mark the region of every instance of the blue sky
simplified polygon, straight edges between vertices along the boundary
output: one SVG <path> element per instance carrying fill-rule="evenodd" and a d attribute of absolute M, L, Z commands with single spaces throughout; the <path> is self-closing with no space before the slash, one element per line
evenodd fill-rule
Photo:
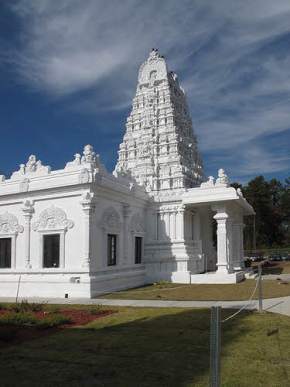
<path fill-rule="evenodd" d="M 290 175 L 290 0 L 222 0 L 216 1 L 196 0 L 121 0 L 5 0 L 0 2 L 0 171 L 8 176 L 32 154 L 55 169 L 61 168 L 88 143 L 92 144 L 109 170 L 115 166 L 118 147 L 124 133 L 124 125 L 135 90 L 139 65 L 146 59 L 151 48 L 156 46 L 166 58 L 169 68 L 176 72 L 187 95 L 195 130 L 204 162 L 206 174 L 216 176 L 218 168 L 223 167 L 232 180 L 244 182 L 259 174 L 282 179 Z"/>

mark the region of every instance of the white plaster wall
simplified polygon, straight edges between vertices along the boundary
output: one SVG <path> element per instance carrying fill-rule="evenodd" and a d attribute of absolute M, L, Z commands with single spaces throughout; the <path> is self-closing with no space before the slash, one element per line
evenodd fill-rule
<path fill-rule="evenodd" d="M 32 218 L 31 223 L 38 221 L 41 212 L 53 205 L 63 210 L 66 214 L 68 219 L 72 220 L 74 223 L 73 227 L 69 229 L 65 232 L 65 264 L 64 271 L 79 269 L 81 268 L 84 237 L 83 232 L 83 214 L 80 202 L 81 200 L 81 196 L 79 193 L 77 196 L 56 198 L 41 198 L 35 199 L 35 206 L 34 204 L 35 211 Z M 53 271 L 57 270 L 62 271 L 62 269 L 43 269 L 42 264 L 42 257 L 41 244 L 40 240 L 42 233 L 38 231 L 34 231 L 32 227 L 31 234 L 31 264 L 33 269 L 41 269 L 45 271 Z M 58 231 L 52 229 L 51 234 Z"/>

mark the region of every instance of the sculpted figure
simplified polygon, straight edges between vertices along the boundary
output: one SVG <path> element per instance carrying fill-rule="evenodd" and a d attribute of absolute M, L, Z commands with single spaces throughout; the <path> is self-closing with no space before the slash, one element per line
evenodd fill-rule
<path fill-rule="evenodd" d="M 34 155 L 30 155 L 27 163 L 26 164 L 26 172 L 35 172 L 36 170 L 36 156 Z"/>
<path fill-rule="evenodd" d="M 224 168 L 223 170 L 222 168 L 218 170 L 218 178 L 216 180 L 216 184 L 227 185 L 229 184 L 229 180 L 227 175 L 225 173 Z"/>

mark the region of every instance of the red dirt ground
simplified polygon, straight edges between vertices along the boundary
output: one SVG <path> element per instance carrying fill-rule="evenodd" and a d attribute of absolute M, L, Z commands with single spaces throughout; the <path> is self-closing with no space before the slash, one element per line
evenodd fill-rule
<path fill-rule="evenodd" d="M 29 326 L 20 326 L 4 325 L 0 325 L 0 347 L 4 345 L 11 345 L 25 341 L 29 341 L 35 339 L 55 333 L 63 329 L 72 328 L 70 327 L 85 325 L 97 319 L 104 317 L 116 312 L 111 310 L 98 311 L 94 314 L 87 310 L 61 309 L 56 314 L 61 314 L 71 319 L 71 323 L 64 324 L 56 327 L 41 329 L 37 327 Z M 30 312 L 33 314 L 39 319 L 43 319 L 53 313 L 48 311 L 40 311 L 38 312 Z M 10 311 L 6 309 L 0 309 L 0 316 L 5 314 Z"/>
<path fill-rule="evenodd" d="M 109 315 L 115 312 L 113 311 L 109 310 L 101 311 L 103 310 L 92 313 L 88 310 L 66 309 L 61 309 L 56 313 L 64 316 L 70 318 L 71 322 L 66 324 L 60 325 L 59 328 L 66 328 L 76 326 L 85 325 L 95 320 Z M 55 312 L 45 311 L 39 311 L 37 312 L 31 312 L 34 316 L 41 320 L 53 314 Z M 0 316 L 5 314 L 10 311 L 6 309 L 0 309 Z"/>

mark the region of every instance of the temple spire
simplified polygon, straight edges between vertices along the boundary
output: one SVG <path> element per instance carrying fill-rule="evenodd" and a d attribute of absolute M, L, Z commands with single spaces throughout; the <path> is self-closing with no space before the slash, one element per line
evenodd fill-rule
<path fill-rule="evenodd" d="M 123 141 L 120 145 L 119 156 L 115 170 L 116 174 L 128 174 L 134 177 L 138 183 L 145 186 L 148 191 L 155 191 L 193 187 L 201 183 L 203 176 L 202 164 L 197 147 L 196 137 L 193 133 L 192 124 L 188 109 L 184 92 L 179 85 L 177 76 L 174 72 L 168 71 L 164 57 L 155 48 L 150 52 L 146 61 L 140 66 L 136 94 L 133 100 L 132 111 L 127 119 L 126 130 Z"/>

